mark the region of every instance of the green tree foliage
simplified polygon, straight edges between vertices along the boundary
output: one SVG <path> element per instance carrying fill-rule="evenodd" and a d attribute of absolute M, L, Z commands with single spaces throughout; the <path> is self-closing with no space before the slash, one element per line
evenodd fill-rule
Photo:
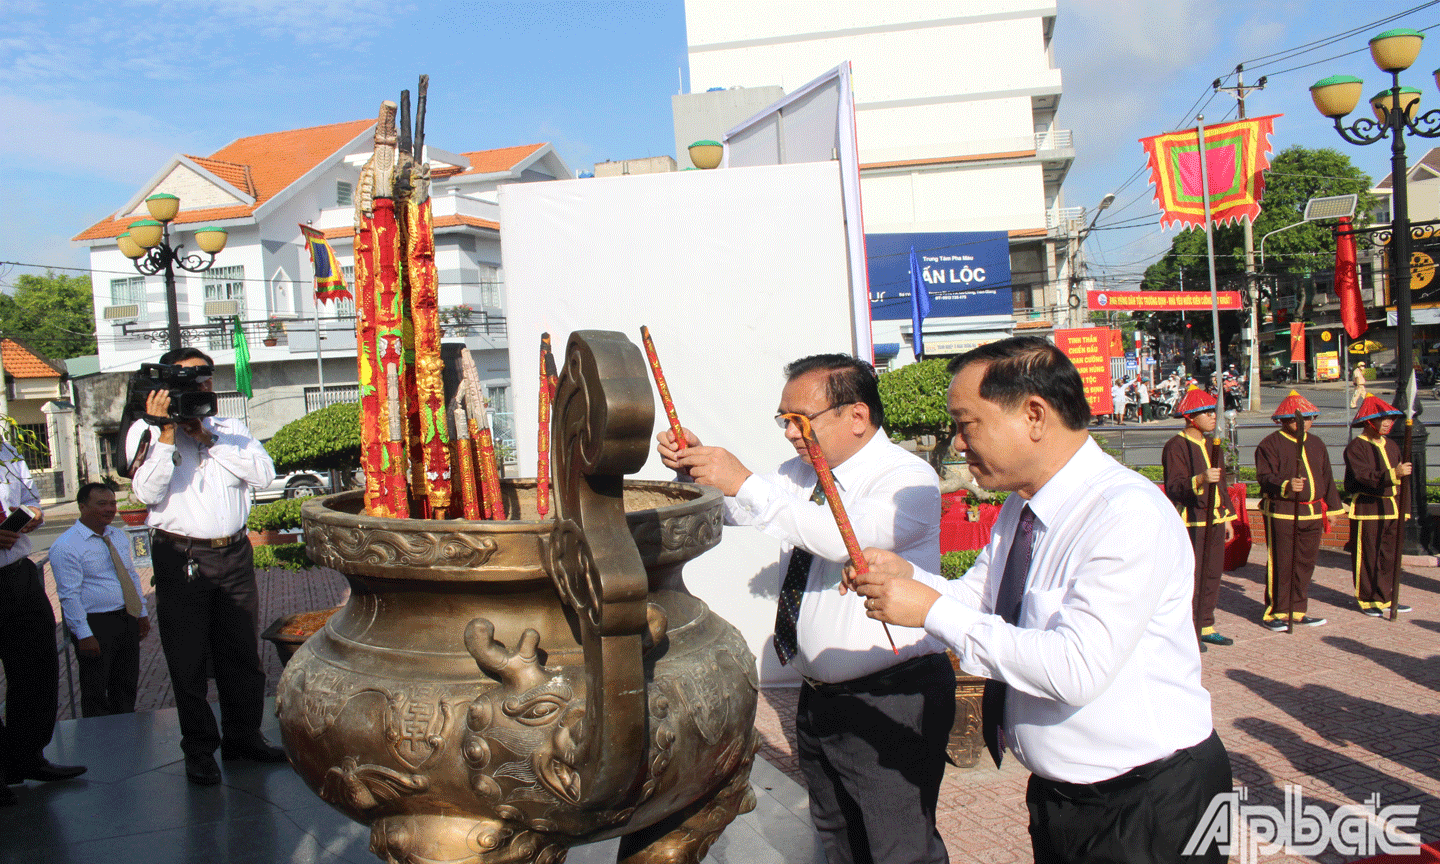
<path fill-rule="evenodd" d="M 1261 271 L 1259 256 L 1261 239 L 1270 232 L 1302 221 L 1306 201 L 1313 197 L 1358 194 L 1355 225 L 1368 225 L 1377 200 L 1368 191 L 1373 184 L 1370 177 L 1351 163 L 1347 156 L 1331 148 L 1310 149 L 1296 145 L 1285 149 L 1270 161 L 1261 213 L 1253 228 L 1257 271 Z M 1301 224 L 1266 239 L 1264 273 L 1299 273 L 1333 269 L 1335 250 L 1332 220 Z M 1175 290 L 1183 285 L 1186 290 L 1209 290 L 1206 235 L 1202 228 L 1179 231 L 1166 255 L 1146 270 L 1142 289 Z M 1239 222 L 1213 228 L 1217 278 L 1221 291 L 1242 288 L 1245 267 L 1243 227 Z M 1241 313 L 1221 312 L 1222 338 L 1227 341 L 1239 333 Z M 1183 331 L 1179 313 L 1159 313 L 1155 316 L 1160 330 L 1176 333 Z M 1208 339 L 1211 332 L 1207 315 L 1187 315 L 1197 339 Z"/>
<path fill-rule="evenodd" d="M 951 422 L 946 405 L 946 393 L 951 379 L 946 370 L 947 360 L 942 358 L 922 361 L 881 373 L 878 378 L 878 387 L 885 414 L 885 425 L 887 432 L 899 434 L 907 438 L 923 435 L 934 435 L 943 440 L 948 436 Z"/>
<path fill-rule="evenodd" d="M 44 275 L 24 274 L 14 279 L 14 291 L 10 294 L 0 293 L 0 334 L 18 339 L 50 359 L 58 360 L 94 354 L 97 350 L 91 280 L 89 276 L 69 276 L 48 271 Z"/>
<path fill-rule="evenodd" d="M 353 402 L 333 404 L 304 416 L 282 427 L 265 445 L 275 465 L 277 473 L 283 474 L 298 471 L 354 470 L 360 468 L 359 405 Z"/>

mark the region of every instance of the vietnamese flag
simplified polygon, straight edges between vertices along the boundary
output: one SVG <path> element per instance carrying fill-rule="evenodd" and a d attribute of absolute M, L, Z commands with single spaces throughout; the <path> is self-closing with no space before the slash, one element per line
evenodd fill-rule
<path fill-rule="evenodd" d="M 1350 227 L 1350 217 L 1340 217 L 1339 222 L 1339 233 L 1337 240 L 1334 283 L 1341 307 L 1341 319 L 1346 332 L 1351 340 L 1358 338 L 1368 330 L 1358 279 L 1355 242 L 1352 234 L 1347 233 Z"/>
<path fill-rule="evenodd" d="M 1290 336 L 1291 340 L 1290 363 L 1303 363 L 1305 359 L 1305 344 L 1304 321 L 1293 321 L 1290 325 Z"/>

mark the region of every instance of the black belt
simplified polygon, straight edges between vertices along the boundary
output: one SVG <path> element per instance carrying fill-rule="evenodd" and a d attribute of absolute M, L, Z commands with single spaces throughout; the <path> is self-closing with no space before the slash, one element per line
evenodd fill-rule
<path fill-rule="evenodd" d="M 193 548 L 197 546 L 215 549 L 227 547 L 243 540 L 247 535 L 247 530 L 243 528 L 235 534 L 227 537 L 214 539 L 194 538 L 156 528 L 152 528 L 154 535 L 177 544 L 182 544 Z"/>
<path fill-rule="evenodd" d="M 1067 798 L 1080 798 L 1111 794 L 1122 789 L 1147 781 L 1184 760 L 1209 743 L 1213 737 L 1218 740 L 1218 733 L 1212 730 L 1212 734 L 1198 744 L 1191 747 L 1182 748 L 1167 756 L 1133 768 L 1115 777 L 1089 784 L 1058 781 L 1036 777 L 1048 786 Z"/>
<path fill-rule="evenodd" d="M 950 668 L 947 655 L 936 653 L 913 658 L 869 675 L 837 683 L 823 682 L 802 675 L 804 682 L 818 694 L 827 696 L 844 694 L 876 692 L 895 689 L 902 685 L 913 685 L 917 677 L 927 665 L 943 662 L 946 669 Z"/>

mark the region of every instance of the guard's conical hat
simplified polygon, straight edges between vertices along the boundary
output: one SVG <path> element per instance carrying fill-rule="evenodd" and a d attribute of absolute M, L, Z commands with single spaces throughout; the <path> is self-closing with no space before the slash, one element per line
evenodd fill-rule
<path fill-rule="evenodd" d="M 1297 412 L 1306 417 L 1316 417 L 1321 413 L 1316 406 L 1297 391 L 1292 389 L 1287 397 L 1281 402 L 1272 415 L 1272 420 L 1280 420 L 1294 416 Z"/>
<path fill-rule="evenodd" d="M 1211 395 L 1198 387 L 1192 387 L 1184 395 L 1175 408 L 1174 415 L 1178 417 L 1186 417 L 1193 414 L 1216 410 L 1217 400 Z"/>
<path fill-rule="evenodd" d="M 1366 422 L 1387 417 L 1402 417 L 1404 413 L 1375 395 L 1367 395 L 1366 399 L 1360 405 L 1351 425 L 1355 427 L 1363 426 Z"/>

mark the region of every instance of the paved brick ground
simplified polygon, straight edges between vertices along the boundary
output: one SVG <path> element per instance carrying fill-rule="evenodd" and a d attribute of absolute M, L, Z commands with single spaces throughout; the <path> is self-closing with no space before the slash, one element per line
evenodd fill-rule
<path fill-rule="evenodd" d="M 1230 751 L 1237 784 L 1246 786 L 1246 803 L 1280 805 L 1285 784 L 1301 784 L 1305 800 L 1331 812 L 1341 804 L 1362 804 L 1370 793 L 1379 792 L 1382 804 L 1420 804 L 1417 830 L 1428 843 L 1440 842 L 1440 719 L 1437 715 L 1437 693 L 1440 689 L 1440 568 L 1409 568 L 1404 579 L 1403 599 L 1416 609 L 1396 623 L 1364 617 L 1354 610 L 1347 559 L 1341 554 L 1322 550 L 1312 593 L 1311 614 L 1329 617 L 1330 624 L 1289 635 L 1272 633 L 1258 626 L 1264 575 L 1264 546 L 1256 546 L 1246 567 L 1225 576 L 1217 623 L 1220 631 L 1237 639 L 1237 645 L 1206 653 L 1206 683 L 1214 698 L 1214 721 Z M 948 769 L 941 797 L 939 822 L 953 859 L 1001 863 L 1031 861 L 1023 802 L 1026 772 L 1009 759 L 1000 772 L 984 762 L 972 769 Z M 349 588 L 334 571 L 312 570 L 304 574 L 270 570 L 259 574 L 263 621 L 296 611 L 329 607 L 342 602 Z M 765 689 L 757 719 L 764 758 L 803 784 L 795 763 L 792 734 L 796 690 Z M 149 710 L 173 704 L 158 640 L 153 634 L 143 647 L 140 710 Z M 278 660 L 270 647 L 264 648 L 272 692 L 279 670 Z M 1312 859 L 1328 864 L 1360 857 L 1328 854 Z M 62 697 L 62 717 L 73 717 L 69 698 Z"/>

